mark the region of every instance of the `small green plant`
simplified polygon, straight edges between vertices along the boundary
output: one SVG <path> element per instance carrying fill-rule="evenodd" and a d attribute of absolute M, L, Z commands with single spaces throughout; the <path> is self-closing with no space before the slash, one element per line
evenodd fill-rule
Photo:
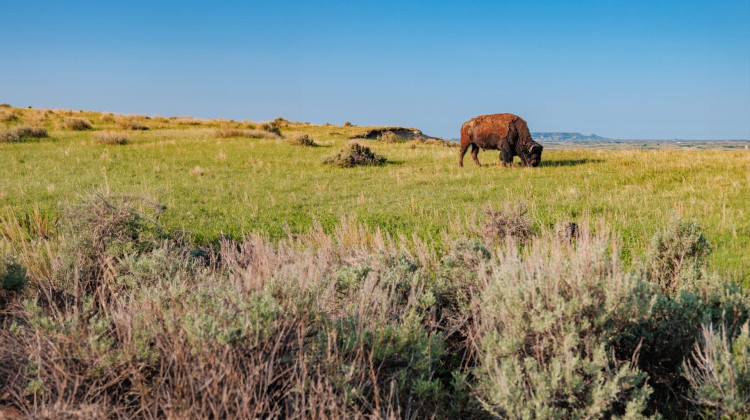
<path fill-rule="evenodd" d="M 387 160 L 384 156 L 372 152 L 371 149 L 356 142 L 351 142 L 346 145 L 344 149 L 336 154 L 328 157 L 324 159 L 323 163 L 344 168 L 349 168 L 357 166 L 376 166 L 385 164 Z"/>
<path fill-rule="evenodd" d="M 88 119 L 80 117 L 68 117 L 64 119 L 63 124 L 64 127 L 70 130 L 74 130 L 79 131 L 88 130 L 92 128 L 92 124 Z"/>
<path fill-rule="evenodd" d="M 4 259 L 0 259 L 0 289 L 6 290 L 19 291 L 23 290 L 28 285 L 28 275 L 27 270 L 13 259 L 8 257 Z"/>

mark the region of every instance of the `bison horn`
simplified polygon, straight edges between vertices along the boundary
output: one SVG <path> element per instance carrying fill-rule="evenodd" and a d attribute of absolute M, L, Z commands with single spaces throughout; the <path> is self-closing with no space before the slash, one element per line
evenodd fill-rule
<path fill-rule="evenodd" d="M 533 153 L 535 146 L 533 145 L 531 145 L 528 151 L 529 153 Z"/>

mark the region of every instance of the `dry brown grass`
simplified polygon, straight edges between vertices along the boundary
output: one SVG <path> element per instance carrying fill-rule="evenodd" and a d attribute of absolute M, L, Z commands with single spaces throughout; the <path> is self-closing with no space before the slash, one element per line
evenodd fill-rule
<path fill-rule="evenodd" d="M 215 135 L 218 138 L 225 138 L 240 137 L 262 139 L 260 138 L 272 139 L 276 139 L 280 138 L 278 134 L 272 132 L 260 130 L 248 129 L 223 128 L 216 130 Z"/>
<path fill-rule="evenodd" d="M 124 145 L 130 143 L 130 138 L 127 134 L 115 131 L 103 131 L 95 133 L 95 137 L 97 141 L 102 144 L 120 145 Z"/>
<path fill-rule="evenodd" d="M 143 122 L 138 119 L 134 117 L 124 117 L 126 118 L 121 118 L 117 120 L 117 126 L 122 129 L 129 130 L 147 130 L 150 128 L 143 123 Z"/>
<path fill-rule="evenodd" d="M 0 109 L 0 122 L 13 122 L 18 121 L 18 117 L 14 111 L 5 109 Z"/>
<path fill-rule="evenodd" d="M 488 207 L 484 210 L 485 218 L 482 228 L 482 233 L 486 240 L 491 243 L 500 241 L 504 241 L 509 237 L 524 243 L 528 242 L 534 234 L 532 227 L 532 221 L 526 217 L 527 207 L 525 203 L 519 202 L 514 205 L 505 204 L 503 208 Z"/>
<path fill-rule="evenodd" d="M 79 131 L 88 130 L 92 128 L 92 124 L 88 119 L 80 117 L 66 117 L 63 121 L 63 125 L 66 129 Z"/>

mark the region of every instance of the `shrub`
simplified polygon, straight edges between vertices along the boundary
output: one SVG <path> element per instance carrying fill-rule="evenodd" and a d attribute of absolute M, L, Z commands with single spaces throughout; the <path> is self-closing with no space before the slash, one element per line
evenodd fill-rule
<path fill-rule="evenodd" d="M 485 218 L 482 228 L 482 233 L 487 241 L 492 242 L 504 241 L 508 237 L 514 238 L 522 243 L 527 243 L 535 233 L 531 228 L 531 221 L 526 217 L 527 209 L 526 205 L 521 202 L 517 202 L 514 207 L 509 204 L 505 204 L 503 209 L 488 207 L 484 210 Z"/>
<path fill-rule="evenodd" d="M 623 270 L 618 260 L 609 256 L 618 252 L 607 233 L 581 238 L 577 247 L 564 246 L 555 239 L 536 242 L 522 255 L 516 246 L 499 250 L 490 274 L 483 277 L 487 287 L 477 296 L 476 309 L 480 316 L 477 342 L 481 363 L 476 372 L 478 378 L 477 393 L 484 406 L 498 416 L 512 418 L 600 418 L 623 414 L 632 418 L 644 411 L 651 389 L 645 382 L 646 376 L 633 362 L 638 357 L 637 352 L 629 354 L 627 358 L 616 358 L 609 345 L 612 337 L 625 325 L 650 316 L 650 295 L 639 291 L 638 278 Z"/>
<path fill-rule="evenodd" d="M 288 144 L 293 145 L 299 146 L 316 147 L 317 145 L 313 138 L 306 134 L 299 134 L 286 141 Z"/>
<path fill-rule="evenodd" d="M 277 133 L 268 131 L 261 130 L 247 129 L 239 129 L 223 128 L 225 129 L 220 129 L 215 132 L 215 136 L 219 138 L 225 138 L 240 137 L 260 139 L 264 138 L 269 139 L 275 139 L 280 137 Z"/>
<path fill-rule="evenodd" d="M 348 168 L 363 165 L 382 165 L 386 163 L 386 159 L 384 156 L 374 153 L 367 147 L 355 142 L 349 142 L 343 150 L 336 154 L 328 157 L 324 159 L 323 163 L 344 168 Z"/>
<path fill-rule="evenodd" d="M 42 138 L 48 136 L 46 129 L 40 127 L 36 127 L 18 126 L 20 127 L 15 127 L 5 130 L 0 131 L 0 142 L 19 142 L 34 138 Z"/>
<path fill-rule="evenodd" d="M 76 131 L 88 130 L 92 128 L 92 125 L 90 121 L 84 118 L 78 117 L 66 117 L 63 122 L 64 127 L 71 130 L 78 130 Z"/>
<path fill-rule="evenodd" d="M 117 145 L 124 145 L 129 143 L 130 139 L 127 134 L 114 131 L 103 131 L 95 133 L 96 140 L 100 143 L 104 144 Z"/>
<path fill-rule="evenodd" d="M 258 128 L 269 133 L 275 134 L 275 135 L 280 137 L 281 136 L 281 132 L 280 127 L 278 124 L 274 124 L 274 122 L 268 123 L 269 122 L 264 122 L 259 125 Z"/>
<path fill-rule="evenodd" d="M 107 112 L 108 113 L 103 113 L 101 116 L 101 121 L 104 122 L 109 123 L 113 123 L 116 121 L 115 116 L 113 113 Z"/>
<path fill-rule="evenodd" d="M 28 277 L 27 270 L 12 258 L 6 258 L 4 259 L 0 259 L 0 289 L 4 290 L 19 291 L 23 290 L 28 285 Z"/>
<path fill-rule="evenodd" d="M 348 121 L 347 120 L 344 124 L 344 126 L 349 127 L 353 126 L 352 125 L 352 123 Z"/>
<path fill-rule="evenodd" d="M 702 344 L 696 343 L 694 351 L 684 365 L 685 375 L 692 387 L 690 399 L 702 408 L 706 417 L 723 418 L 746 418 L 750 416 L 750 324 L 746 323 L 742 328 L 740 334 L 734 338 L 728 336 L 725 328 L 720 328 L 717 334 L 710 325 L 704 325 L 702 332 Z"/>
<path fill-rule="evenodd" d="M 136 119 L 132 118 L 122 118 L 117 121 L 117 126 L 122 129 L 131 130 L 147 130 L 150 128 L 144 124 Z"/>
<path fill-rule="evenodd" d="M 156 204 L 140 198 L 121 196 L 95 195 L 85 202 L 65 209 L 59 231 L 65 239 L 61 245 L 57 265 L 57 279 L 60 285 L 71 288 L 79 293 L 83 291 L 90 293 L 102 283 L 108 280 L 107 271 L 113 262 L 130 254 L 138 255 L 154 248 L 162 238 L 161 230 L 157 222 L 163 208 Z"/>
<path fill-rule="evenodd" d="M 675 215 L 671 220 L 668 228 L 655 234 L 651 241 L 646 255 L 645 270 L 649 279 L 654 282 L 659 284 L 666 293 L 673 294 L 681 287 L 696 282 L 702 278 L 707 264 L 706 259 L 712 249 L 710 244 L 700 229 L 696 221 L 685 222 Z"/>

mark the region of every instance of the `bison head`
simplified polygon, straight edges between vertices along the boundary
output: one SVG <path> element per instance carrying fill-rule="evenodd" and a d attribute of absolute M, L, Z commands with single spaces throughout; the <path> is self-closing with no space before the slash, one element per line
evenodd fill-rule
<path fill-rule="evenodd" d="M 539 165 L 541 161 L 541 157 L 543 149 L 543 146 L 537 143 L 533 143 L 535 144 L 530 145 L 527 152 L 526 164 L 529 166 L 535 167 Z"/>

